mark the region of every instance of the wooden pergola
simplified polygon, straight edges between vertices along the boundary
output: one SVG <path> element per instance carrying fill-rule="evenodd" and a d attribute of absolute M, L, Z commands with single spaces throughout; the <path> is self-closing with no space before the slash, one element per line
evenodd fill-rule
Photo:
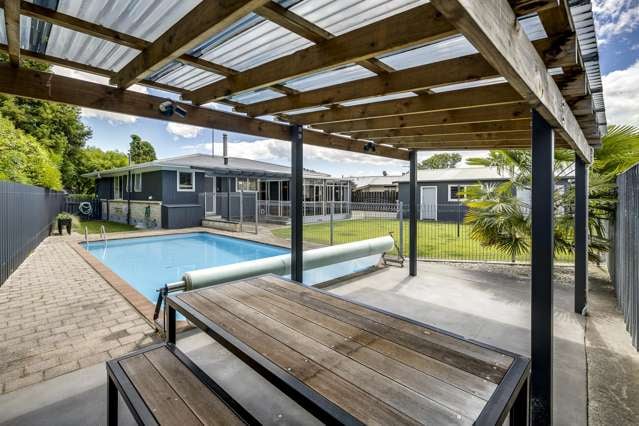
<path fill-rule="evenodd" d="M 212 0 L 162 3 L 167 11 L 136 4 L 118 11 L 126 2 L 112 0 L 101 2 L 101 11 L 77 1 L 75 12 L 49 9 L 38 2 L 0 0 L 4 13 L 6 42 L 0 48 L 8 53 L 11 63 L 0 65 L 0 92 L 8 94 L 292 142 L 292 279 L 302 280 L 303 144 L 410 161 L 410 275 L 416 275 L 416 231 L 417 227 L 416 152 L 421 150 L 502 149 L 533 149 L 532 337 L 532 421 L 537 424 L 550 424 L 552 395 L 553 148 L 569 148 L 575 152 L 577 195 L 575 229 L 576 263 L 575 310 L 581 314 L 586 306 L 587 258 L 587 166 L 606 126 L 590 2 L 582 0 L 430 0 L 360 1 L 356 8 L 339 10 L 339 2 L 331 0 Z M 109 86 L 20 67 L 22 57 L 110 78 Z M 169 97 L 126 90 L 135 84 L 178 95 L 186 115 L 160 113 L 160 106 Z M 537 36 L 528 35 L 525 26 L 536 27 Z M 269 33 L 280 35 L 285 42 L 268 38 Z M 402 67 L 402 58 L 411 58 L 410 67 Z M 468 46 L 450 52 L 445 46 Z M 146 25 L 150 29 L 143 35 L 138 29 Z"/>

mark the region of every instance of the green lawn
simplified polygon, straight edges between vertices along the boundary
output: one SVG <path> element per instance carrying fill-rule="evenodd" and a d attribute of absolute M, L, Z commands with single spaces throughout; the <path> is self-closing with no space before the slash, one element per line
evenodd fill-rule
<path fill-rule="evenodd" d="M 89 234 L 99 234 L 101 226 L 104 225 L 107 233 L 138 231 L 134 226 L 130 225 L 107 221 L 97 220 L 73 220 L 73 231 L 83 234 L 86 226 Z"/>
<path fill-rule="evenodd" d="M 418 254 L 420 258 L 437 259 L 491 261 L 510 261 L 510 256 L 491 247 L 483 247 L 476 241 L 470 238 L 470 226 L 456 223 L 418 221 Z M 399 221 L 388 219 L 358 220 L 335 221 L 334 232 L 334 245 L 387 235 L 392 232 L 397 243 L 399 243 Z M 321 244 L 330 244 L 330 228 L 328 223 L 304 224 L 304 240 Z M 290 238 L 290 226 L 273 230 L 273 234 L 282 238 Z M 404 220 L 404 255 L 408 254 L 408 221 Z M 572 261 L 572 256 L 561 255 L 557 260 L 563 262 Z M 529 255 L 518 256 L 517 261 L 529 261 Z"/>

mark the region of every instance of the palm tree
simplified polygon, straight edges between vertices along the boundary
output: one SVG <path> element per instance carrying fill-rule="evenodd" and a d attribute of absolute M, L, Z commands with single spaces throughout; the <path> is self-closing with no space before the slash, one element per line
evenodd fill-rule
<path fill-rule="evenodd" d="M 520 150 L 492 150 L 486 158 L 474 158 L 467 160 L 467 164 L 496 167 L 499 173 L 511 177 L 510 181 L 491 189 L 484 185 L 477 189 L 468 191 L 466 204 L 469 208 L 465 221 L 472 226 L 471 237 L 486 245 L 493 246 L 509 254 L 514 262 L 514 257 L 527 251 L 530 243 L 530 226 L 527 206 L 522 206 L 515 196 L 516 190 L 531 190 L 532 174 L 532 159 L 530 151 Z M 600 261 L 600 254 L 608 249 L 607 232 L 607 222 L 614 217 L 616 205 L 616 189 L 615 180 L 618 175 L 639 162 L 639 129 L 631 126 L 610 126 L 607 135 L 602 138 L 602 147 L 596 150 L 589 176 L 589 229 L 590 233 L 589 254 L 591 260 Z M 574 205 L 574 186 L 565 191 L 555 190 L 555 254 L 572 253 L 574 249 L 574 219 L 573 210 L 569 207 Z M 574 166 L 574 154 L 567 150 L 555 150 L 555 165 L 556 177 L 563 176 Z"/>

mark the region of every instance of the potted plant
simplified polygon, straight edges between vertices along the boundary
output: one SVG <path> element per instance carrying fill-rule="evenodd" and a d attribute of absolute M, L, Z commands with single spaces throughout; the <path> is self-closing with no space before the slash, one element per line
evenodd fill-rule
<path fill-rule="evenodd" d="M 61 236 L 63 227 L 66 227 L 67 232 L 70 236 L 71 232 L 72 221 L 73 217 L 70 214 L 65 212 L 61 212 L 56 216 L 57 221 L 58 231 Z"/>

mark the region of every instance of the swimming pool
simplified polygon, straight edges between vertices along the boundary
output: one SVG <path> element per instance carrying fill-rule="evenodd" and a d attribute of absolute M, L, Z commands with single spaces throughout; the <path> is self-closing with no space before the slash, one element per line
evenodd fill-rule
<path fill-rule="evenodd" d="M 168 283 L 180 281 L 185 272 L 290 253 L 289 249 L 251 241 L 202 232 L 173 235 L 144 237 L 110 240 L 106 242 L 95 242 L 83 243 L 85 248 L 96 258 L 138 291 L 150 301 L 154 303 L 157 298 L 157 289 Z M 380 255 L 377 255 L 305 271 L 303 280 L 306 285 L 313 285 L 364 270 L 377 263 Z"/>

